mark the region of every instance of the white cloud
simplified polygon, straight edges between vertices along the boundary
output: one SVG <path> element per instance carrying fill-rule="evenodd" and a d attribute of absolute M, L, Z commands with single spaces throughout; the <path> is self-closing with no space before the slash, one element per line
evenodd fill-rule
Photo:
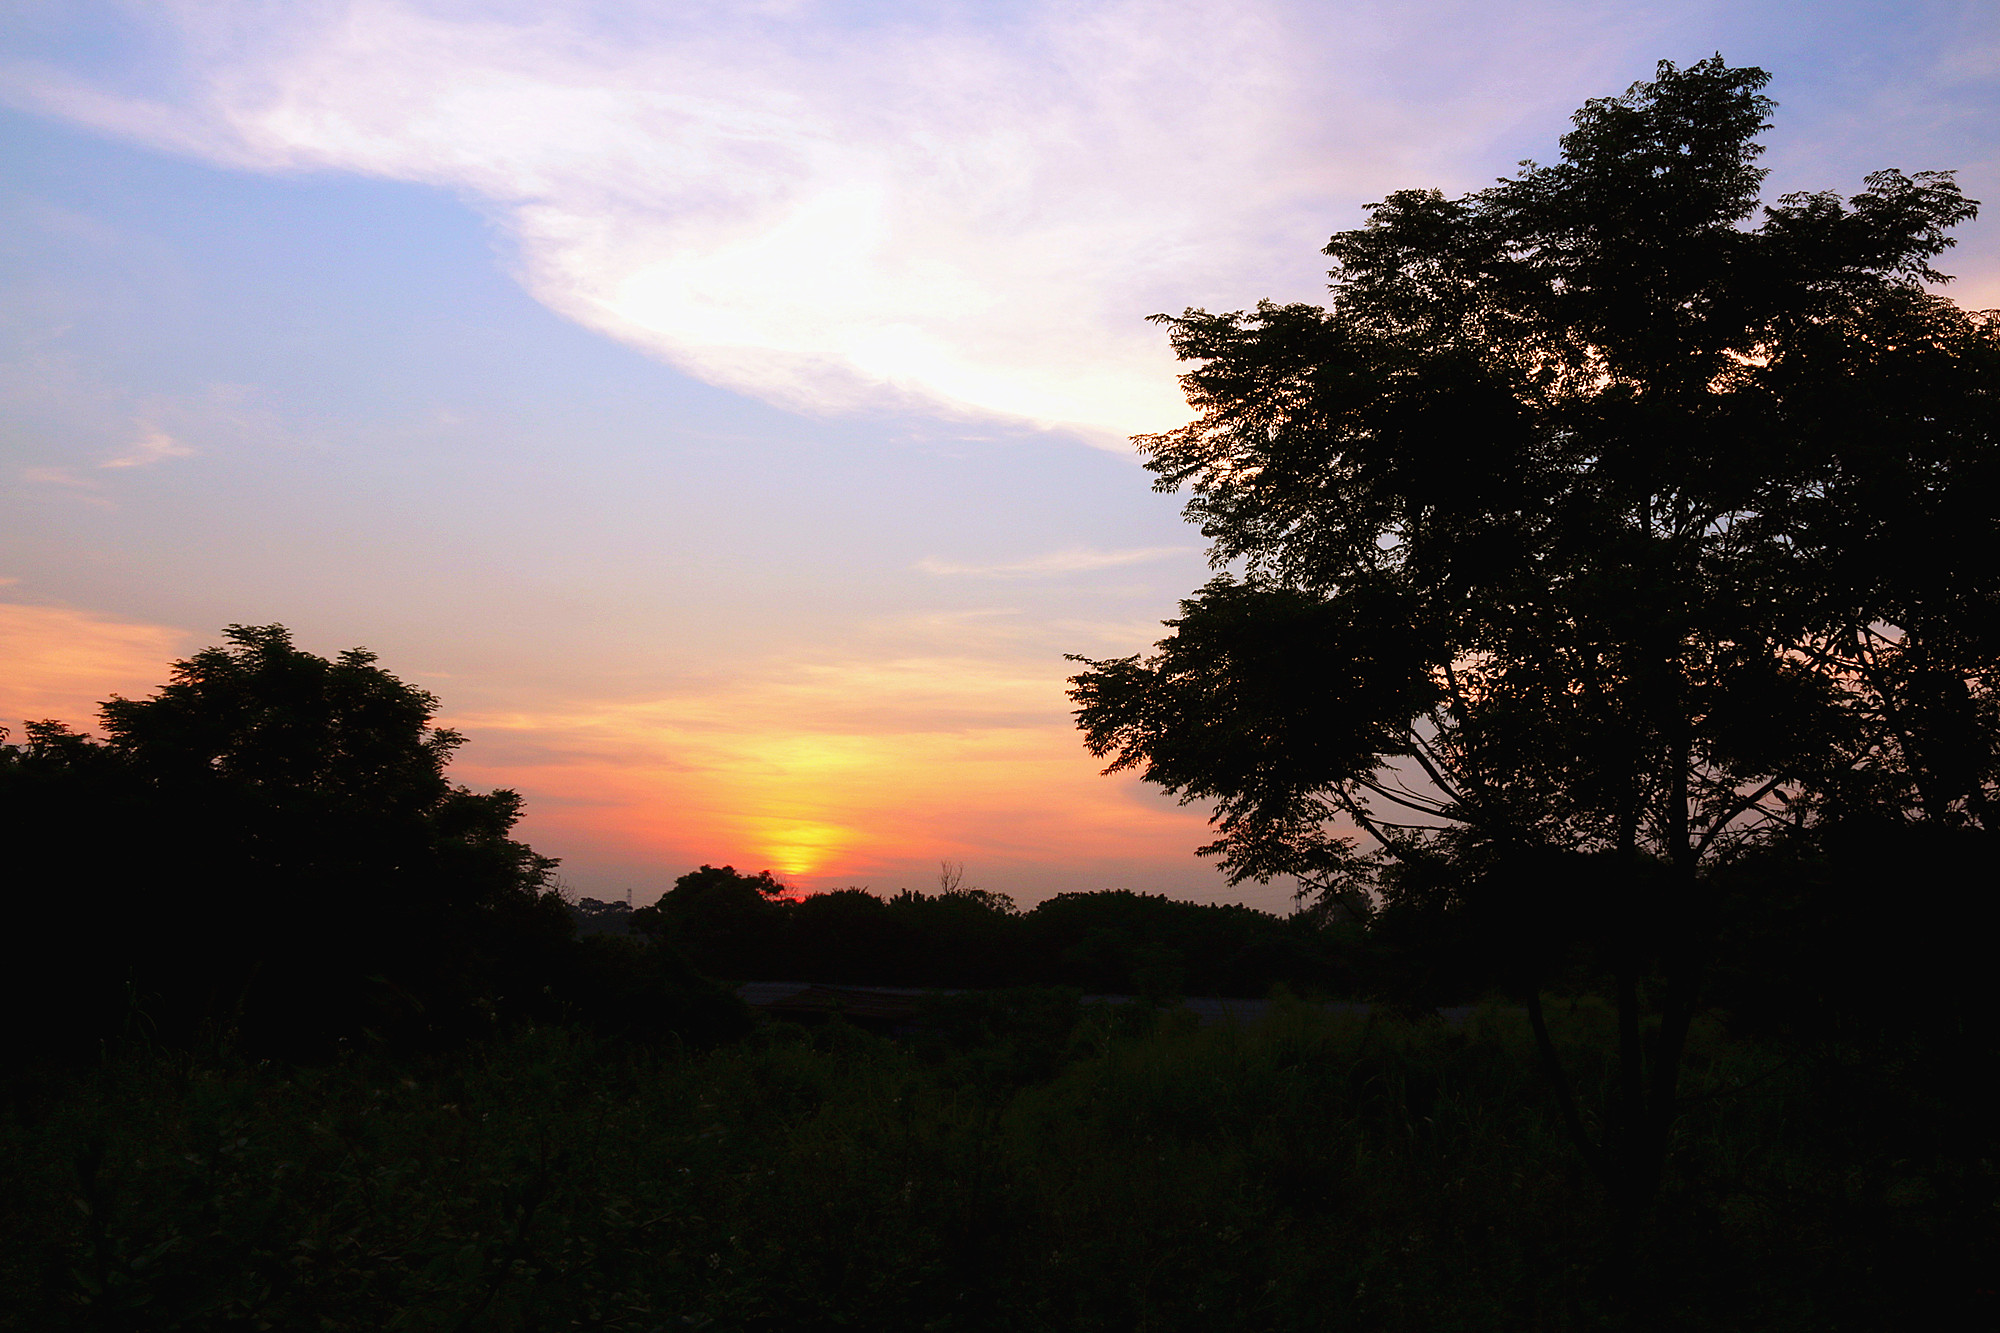
<path fill-rule="evenodd" d="M 1496 18 L 1482 5 L 1256 1 L 1225 7 L 1133 0 L 895 13 L 876 4 L 470 6 L 402 0 L 324 0 L 278 7 L 227 0 L 155 0 L 134 10 L 163 34 L 162 96 L 21 62 L 0 72 L 11 99 L 168 149 L 259 170 L 333 169 L 436 184 L 482 200 L 518 238 L 522 281 L 550 307 L 718 384 L 814 411 L 893 401 L 1076 428 L 1103 443 L 1174 425 L 1186 417 L 1163 336 L 1140 321 L 1155 310 L 1317 293 L 1316 244 L 1383 189 L 1430 180 L 1541 101 L 1563 110 L 1602 81 L 1589 72 L 1616 11 L 1586 0 Z"/>
<path fill-rule="evenodd" d="M 119 469 L 145 466 L 171 458 L 189 457 L 197 453 L 194 449 L 179 442 L 166 432 L 156 429 L 150 429 L 124 451 L 98 464 L 101 469 Z"/>
<path fill-rule="evenodd" d="M 915 567 L 922 572 L 943 576 L 1026 577 L 1076 573 L 1148 562 L 1199 549 L 1191 546 L 1166 546 L 1109 551 L 1079 547 L 1069 548 L 1020 562 L 974 565 L 950 562 L 930 557 L 918 561 Z"/>

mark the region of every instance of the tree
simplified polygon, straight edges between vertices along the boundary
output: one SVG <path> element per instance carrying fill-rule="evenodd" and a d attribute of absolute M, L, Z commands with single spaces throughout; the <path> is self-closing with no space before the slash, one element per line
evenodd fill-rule
<path fill-rule="evenodd" d="M 1213 853 L 1234 879 L 1292 874 L 1322 895 L 1370 889 L 1393 907 L 1427 901 L 1513 923 L 1514 966 L 1570 1131 L 1629 1216 L 1655 1189 L 1675 1112 L 1680 1059 L 1716 917 L 1713 869 L 1760 846 L 1863 820 L 1985 828 L 1996 792 L 2000 566 L 2000 321 L 1927 292 L 1950 227 L 1975 215 L 1947 173 L 1876 172 L 1857 197 L 1793 193 L 1760 210 L 1757 136 L 1767 125 L 1766 74 L 1713 58 L 1582 107 L 1559 157 L 1463 198 L 1403 190 L 1370 207 L 1367 225 L 1332 237 L 1331 303 L 1165 317 L 1195 420 L 1139 442 L 1160 491 L 1186 490 L 1220 575 L 1188 600 L 1154 655 L 1086 662 L 1071 691 L 1090 751 L 1185 798 L 1215 802 Z M 1613 976 L 1620 1016 L 1620 1087 L 1599 1128 L 1571 1095 L 1542 1020 L 1539 994 L 1565 932 L 1595 939 Z"/>
<path fill-rule="evenodd" d="M 105 741 L 73 735 L 54 723 L 31 724 L 25 748 L 6 747 L 0 781 L 11 845 L 22 850 L 15 907 L 17 947 L 60 958 L 80 1033 L 102 1032 L 110 1009 L 129 1008 L 179 1038 L 206 1024 L 237 1028 L 256 1048 L 306 1048 L 368 1028 L 385 1034 L 458 1031 L 503 999 L 532 997 L 571 933 L 566 911 L 546 882 L 555 863 L 510 836 L 523 807 L 513 791 L 476 792 L 449 782 L 444 769 L 463 737 L 432 724 L 439 701 L 376 666 L 373 655 L 356 648 L 330 661 L 297 648 L 283 626 L 230 626 L 225 643 L 174 665 L 171 682 L 145 700 L 113 699 L 101 707 Z"/>
<path fill-rule="evenodd" d="M 779 950 L 790 888 L 775 879 L 769 869 L 750 876 L 727 866 L 717 868 L 705 864 L 682 876 L 655 904 L 632 913 L 632 929 L 681 952 L 702 972 L 739 981 L 755 978 Z"/>

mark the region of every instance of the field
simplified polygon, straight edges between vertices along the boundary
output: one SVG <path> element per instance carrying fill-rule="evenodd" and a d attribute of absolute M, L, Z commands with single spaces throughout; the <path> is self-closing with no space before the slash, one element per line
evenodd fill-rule
<path fill-rule="evenodd" d="M 897 1042 L 845 1027 L 768 1026 L 744 1042 L 704 1052 L 630 1046 L 559 1027 L 525 1028 L 452 1053 L 421 1057 L 357 1050 L 321 1066 L 287 1067 L 125 1048 L 90 1072 L 16 1088 L 4 1128 L 6 1328 L 1157 1330 L 1719 1328 L 1896 1328 L 1916 1309 L 1976 1319 L 1993 1305 L 1994 1129 L 1967 1092 L 1974 1070 L 1939 1078 L 1921 1053 L 1773 1047 L 1700 1030 L 1672 1177 L 1645 1232 L 1622 1246 L 1552 1113 L 1517 1015 L 1489 1007 L 1462 1025 L 1326 1013 L 1285 1000 L 1255 1029 L 1198 1029 L 1176 1011 L 1079 1009 L 1072 992 L 1026 991 L 947 1002 L 925 1036 Z M 1589 999 L 1552 1003 L 1560 1037 L 1586 1083 L 1604 1078 L 1610 1016 Z"/>

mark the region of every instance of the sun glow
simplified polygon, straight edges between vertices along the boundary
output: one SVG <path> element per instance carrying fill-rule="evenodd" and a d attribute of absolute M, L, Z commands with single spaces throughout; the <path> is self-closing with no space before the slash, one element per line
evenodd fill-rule
<path fill-rule="evenodd" d="M 667 698 L 550 707 L 535 712 L 455 715 L 448 720 L 473 738 L 453 767 L 462 780 L 519 788 L 528 799 L 523 835 L 539 848 L 560 856 L 566 844 L 616 848 L 628 861 L 684 869 L 703 862 L 777 873 L 815 888 L 867 882 L 886 865 L 948 858 L 987 866 L 1060 857 L 1155 856 L 1166 846 L 1182 854 L 1205 839 L 1202 812 L 1135 798 L 1133 782 L 1106 781 L 1076 739 L 1059 678 L 1048 672 L 1015 675 L 975 661 L 916 660 L 791 665 Z"/>
<path fill-rule="evenodd" d="M 759 854 L 755 863 L 786 877 L 810 876 L 837 862 L 840 855 L 854 840 L 854 831 L 841 826 L 809 820 L 774 817 L 756 817 L 749 821 L 753 849 Z"/>

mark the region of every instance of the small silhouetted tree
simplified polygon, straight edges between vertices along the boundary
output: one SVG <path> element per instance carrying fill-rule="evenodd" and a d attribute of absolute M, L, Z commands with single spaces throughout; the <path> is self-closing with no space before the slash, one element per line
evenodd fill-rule
<path fill-rule="evenodd" d="M 580 936 L 629 934 L 631 910 L 629 903 L 621 901 L 605 901 L 586 896 L 570 904 L 570 913 Z"/>
<path fill-rule="evenodd" d="M 897 935 L 899 984 L 975 987 L 1017 983 L 1026 975 L 1022 946 L 1023 917 L 1010 895 L 966 886 L 962 864 L 942 863 L 936 893 L 905 889 L 886 900 Z"/>
<path fill-rule="evenodd" d="M 1235 879 L 1291 873 L 1325 894 L 1371 886 L 1389 902 L 1478 915 L 1504 940 L 1570 1130 L 1628 1213 L 1653 1194 L 1674 1118 L 1681 1056 L 1717 914 L 1709 869 L 1762 844 L 1858 820 L 1983 827 L 1995 798 L 1996 667 L 2000 642 L 2000 322 L 1927 292 L 1950 228 L 1975 212 L 1946 173 L 1878 172 L 1856 198 L 1794 193 L 1760 209 L 1757 135 L 1766 127 L 1765 74 L 1710 59 L 1583 107 L 1559 158 L 1463 198 L 1404 190 L 1371 207 L 1367 225 L 1332 237 L 1332 304 L 1166 318 L 1195 421 L 1139 442 L 1162 491 L 1186 489 L 1221 575 L 1189 599 L 1152 656 L 1088 662 L 1072 692 L 1091 752 L 1187 798 L 1213 800 L 1218 837 L 1206 848 Z M 1581 939 L 1610 972 L 1621 1018 L 1618 1093 L 1599 1118 L 1572 1097 L 1541 1019 L 1540 986 Z"/>
<path fill-rule="evenodd" d="M 571 934 L 566 910 L 546 882 L 555 863 L 511 837 L 522 803 L 513 791 L 477 792 L 450 782 L 444 769 L 463 737 L 434 725 L 436 697 L 396 679 L 359 648 L 329 660 L 298 649 L 283 626 L 230 626 L 224 643 L 174 665 L 171 682 L 146 699 L 114 698 L 102 707 L 103 742 L 38 723 L 0 771 L 11 837 L 25 873 L 13 881 L 30 928 L 11 935 L 15 950 L 70 962 L 62 983 L 78 1011 L 117 1005 L 177 1037 L 205 1025 L 237 1030 L 257 1048 L 305 1048 L 370 1029 L 387 1036 L 465 1031 L 505 1005 L 533 1001 Z M 102 1031 L 106 1015 L 95 1012 L 82 1031 Z"/>
<path fill-rule="evenodd" d="M 655 904 L 632 913 L 631 929 L 680 952 L 695 967 L 710 976 L 737 982 L 753 979 L 773 979 L 768 973 L 780 957 L 789 890 L 766 869 L 754 875 L 739 873 L 732 866 L 714 867 L 706 864 L 681 876 Z"/>

